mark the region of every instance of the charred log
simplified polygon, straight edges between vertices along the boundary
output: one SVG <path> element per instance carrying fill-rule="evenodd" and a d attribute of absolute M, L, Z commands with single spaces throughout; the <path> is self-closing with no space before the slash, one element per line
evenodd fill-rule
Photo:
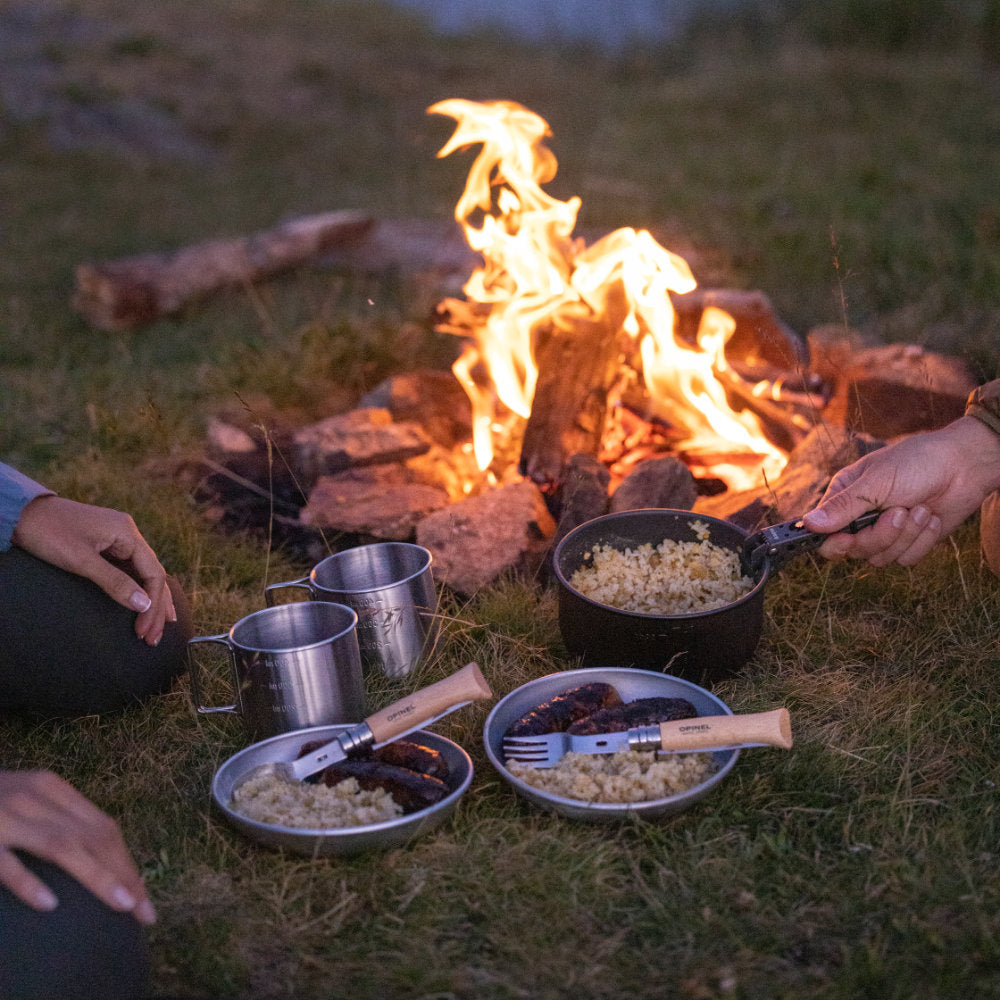
<path fill-rule="evenodd" d="M 533 481 L 546 496 L 556 493 L 563 480 L 564 469 L 570 456 L 578 453 L 597 455 L 606 418 L 609 393 L 618 372 L 620 351 L 616 323 L 575 316 L 572 322 L 552 334 L 540 344 L 536 356 L 538 375 L 531 411 L 522 442 L 520 473 Z"/>

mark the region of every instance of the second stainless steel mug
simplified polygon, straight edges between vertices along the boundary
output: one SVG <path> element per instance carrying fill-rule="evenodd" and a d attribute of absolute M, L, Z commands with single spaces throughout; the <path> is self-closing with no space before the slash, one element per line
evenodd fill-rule
<path fill-rule="evenodd" d="M 336 601 L 353 609 L 358 617 L 357 634 L 364 668 L 378 670 L 389 676 L 403 676 L 413 670 L 436 637 L 437 596 L 431 572 L 432 554 L 422 546 L 404 542 L 385 542 L 359 546 L 331 555 L 315 566 L 308 577 L 270 585 L 265 589 L 268 606 L 274 606 L 278 591 L 287 587 L 308 590 L 312 601 Z"/>

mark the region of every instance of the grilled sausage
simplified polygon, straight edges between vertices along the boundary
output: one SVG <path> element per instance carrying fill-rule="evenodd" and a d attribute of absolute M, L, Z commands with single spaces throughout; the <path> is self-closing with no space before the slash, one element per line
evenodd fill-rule
<path fill-rule="evenodd" d="M 333 785 L 349 776 L 355 777 L 364 790 L 383 786 L 406 812 L 412 812 L 438 801 L 448 794 L 447 780 L 450 772 L 448 762 L 440 752 L 411 740 L 400 739 L 337 763 L 306 779 L 314 783 L 322 780 L 328 785 Z M 327 741 L 315 740 L 304 743 L 297 756 L 301 757 L 318 749 Z"/>
<path fill-rule="evenodd" d="M 387 764 L 392 764 L 425 774 L 443 781 L 447 781 L 450 771 L 449 765 L 443 754 L 435 749 L 410 740 L 398 739 L 372 751 L 372 757 Z"/>
<path fill-rule="evenodd" d="M 374 759 L 429 775 L 444 781 L 449 777 L 449 766 L 443 754 L 432 748 L 411 740 L 399 739 L 373 750 L 369 750 L 352 755 L 351 759 L 361 760 Z M 298 753 L 299 758 L 318 749 L 328 741 L 314 740 L 303 744 Z"/>
<path fill-rule="evenodd" d="M 564 731 L 577 721 L 584 718 L 601 709 L 622 704 L 622 699 L 614 687 L 608 683 L 595 682 L 573 688 L 556 696 L 533 709 L 514 722 L 506 731 L 505 736 L 527 736 Z"/>
<path fill-rule="evenodd" d="M 350 777 L 355 778 L 362 789 L 385 789 L 405 813 L 415 812 L 439 802 L 449 794 L 449 787 L 440 779 L 392 764 L 370 758 L 366 759 L 348 759 L 329 766 L 321 772 L 324 783 L 330 787 Z"/>
<path fill-rule="evenodd" d="M 653 725 L 662 722 L 695 717 L 698 713 L 690 702 L 682 698 L 660 697 L 648 697 L 601 709 L 570 725 L 567 732 L 577 735 L 591 735 L 603 733 L 620 732 L 639 726 Z"/>

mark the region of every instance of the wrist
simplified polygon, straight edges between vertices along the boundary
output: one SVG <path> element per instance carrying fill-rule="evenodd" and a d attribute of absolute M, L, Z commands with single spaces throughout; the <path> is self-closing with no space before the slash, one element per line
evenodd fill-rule
<path fill-rule="evenodd" d="M 995 490 L 1000 489 L 1000 413 L 994 412 L 993 408 L 982 409 L 970 402 L 966 415 L 949 425 L 948 429 L 954 440 L 954 445 L 962 457 L 960 477 L 968 481 L 969 485 L 983 499 Z"/>

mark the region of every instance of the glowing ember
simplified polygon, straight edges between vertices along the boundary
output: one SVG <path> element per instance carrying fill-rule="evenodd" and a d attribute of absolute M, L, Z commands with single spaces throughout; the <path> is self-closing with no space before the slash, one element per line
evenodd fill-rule
<path fill-rule="evenodd" d="M 697 285 L 685 260 L 660 246 L 648 231 L 622 228 L 588 246 L 572 236 L 581 202 L 575 196 L 565 203 L 547 195 L 540 187 L 556 174 L 556 159 L 543 142 L 551 134 L 546 121 L 520 105 L 505 101 L 482 103 L 453 99 L 433 104 L 427 111 L 453 117 L 459 124 L 438 156 L 481 144 L 454 214 L 470 244 L 484 259 L 462 288 L 469 300 L 481 307 L 473 331 L 453 369 L 472 401 L 475 457 L 481 470 L 491 466 L 498 441 L 529 417 L 538 374 L 535 353 L 539 335 L 555 336 L 575 317 L 615 317 L 623 355 L 641 358 L 642 377 L 661 417 L 677 435 L 676 448 L 693 469 L 703 469 L 736 490 L 757 485 L 763 477 L 777 477 L 787 456 L 768 441 L 755 414 L 730 408 L 719 375 L 727 369 L 724 347 L 736 326 L 730 315 L 718 309 L 705 309 L 694 348 L 675 337 L 675 315 L 669 292 L 688 293 Z"/>

